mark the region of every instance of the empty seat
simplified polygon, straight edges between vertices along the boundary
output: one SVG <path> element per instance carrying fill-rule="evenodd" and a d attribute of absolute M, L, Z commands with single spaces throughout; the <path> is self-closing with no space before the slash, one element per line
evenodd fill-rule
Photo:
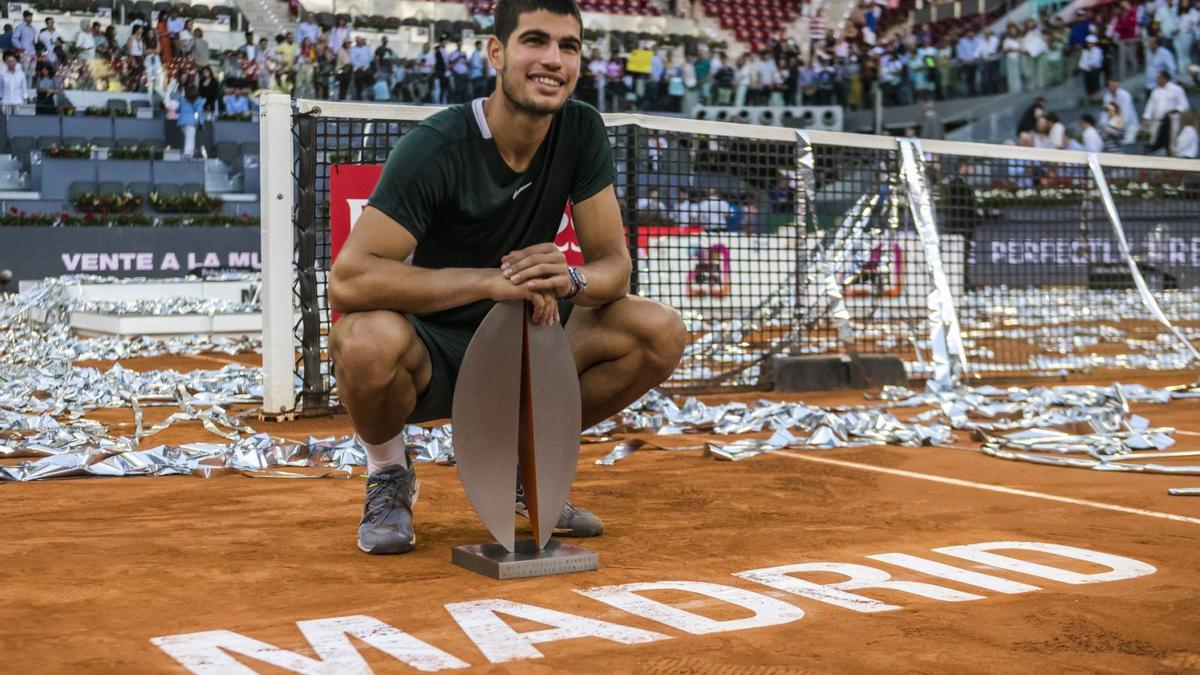
<path fill-rule="evenodd" d="M 97 192 L 101 194 L 119 194 L 125 192 L 125 186 L 123 182 L 119 181 L 101 181 L 97 186 Z"/>
<path fill-rule="evenodd" d="M 240 149 L 237 143 L 232 141 L 220 141 L 216 143 L 216 157 L 232 167 L 237 168 L 239 163 Z"/>
<path fill-rule="evenodd" d="M 180 189 L 179 185 L 170 183 L 159 183 L 154 185 L 153 192 L 166 196 L 176 196 L 180 194 Z"/>
<path fill-rule="evenodd" d="M 204 185 L 197 183 L 185 183 L 179 186 L 179 193 L 184 195 L 199 194 L 204 194 Z"/>
<path fill-rule="evenodd" d="M 80 137 L 65 137 L 63 140 L 63 145 L 70 146 L 79 146 L 88 145 L 89 143 L 87 139 Z"/>
<path fill-rule="evenodd" d="M 125 137 L 127 138 L 118 138 L 115 142 L 116 147 L 121 148 L 143 145 L 144 143 L 142 139 L 132 138 Z"/>
<path fill-rule="evenodd" d="M 114 139 L 108 136 L 100 136 L 98 137 L 93 137 L 90 142 L 94 147 L 111 148 L 113 147 L 115 142 Z"/>
<path fill-rule="evenodd" d="M 51 146 L 62 145 L 61 137 L 45 135 L 47 136 L 39 136 L 36 141 L 36 147 L 39 149 L 44 150 L 51 147 Z"/>
<path fill-rule="evenodd" d="M 97 192 L 97 184 L 89 182 L 74 182 L 69 185 L 68 190 L 68 198 L 73 201 L 81 197 L 86 194 Z"/>
<path fill-rule="evenodd" d="M 144 197 L 147 197 L 151 192 L 155 192 L 156 188 L 152 183 L 143 181 L 129 182 L 125 189 L 132 194 Z"/>
<path fill-rule="evenodd" d="M 110 110 L 127 110 L 129 106 L 128 102 L 124 99 L 108 99 L 106 103 L 106 108 Z"/>
<path fill-rule="evenodd" d="M 148 100 L 131 100 L 130 103 L 130 107 L 134 109 L 143 108 L 149 108 L 153 107 L 153 103 Z"/>
<path fill-rule="evenodd" d="M 244 155 L 259 155 L 259 143 L 255 142 L 245 142 L 240 145 L 241 153 Z"/>

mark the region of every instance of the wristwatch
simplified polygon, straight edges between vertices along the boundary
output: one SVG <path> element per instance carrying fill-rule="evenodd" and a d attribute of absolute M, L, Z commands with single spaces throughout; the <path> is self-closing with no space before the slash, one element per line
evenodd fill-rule
<path fill-rule="evenodd" d="M 567 300 L 572 299 L 586 291 L 588 286 L 588 282 L 584 273 L 578 267 L 569 267 L 567 271 L 573 287 L 572 292 L 562 299 Z"/>

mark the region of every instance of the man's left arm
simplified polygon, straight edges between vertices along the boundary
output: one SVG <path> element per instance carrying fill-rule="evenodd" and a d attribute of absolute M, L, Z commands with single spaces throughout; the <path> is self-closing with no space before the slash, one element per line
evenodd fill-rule
<path fill-rule="evenodd" d="M 572 206 L 572 214 L 577 235 L 586 264 L 578 268 L 587 279 L 587 289 L 571 299 L 578 306 L 601 306 L 625 297 L 628 293 L 632 265 L 625 240 L 620 211 L 613 186 L 609 185 L 598 193 Z M 535 245 L 512 253 L 502 259 L 502 271 L 514 284 L 525 284 L 533 291 L 550 291 L 560 298 L 565 298 L 576 290 L 569 274 L 569 268 L 563 255 L 553 243 Z"/>

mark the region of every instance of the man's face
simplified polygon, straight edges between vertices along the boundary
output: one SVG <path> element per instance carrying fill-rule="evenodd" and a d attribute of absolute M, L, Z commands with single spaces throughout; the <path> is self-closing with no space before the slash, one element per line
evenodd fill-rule
<path fill-rule="evenodd" d="M 521 14 L 516 27 L 505 45 L 494 38 L 489 42 L 488 55 L 490 62 L 500 74 L 501 92 L 516 108 L 529 113 L 549 115 L 561 109 L 576 86 L 580 70 L 582 44 L 580 23 L 572 16 L 540 10 Z"/>
<path fill-rule="evenodd" d="M 54 29 L 54 19 L 52 18 L 47 18 L 45 24 L 46 22 L 46 27 L 49 31 Z"/>
<path fill-rule="evenodd" d="M 14 55 L 9 55 L 4 58 L 5 63 L 10 70 L 14 70 L 17 61 Z"/>

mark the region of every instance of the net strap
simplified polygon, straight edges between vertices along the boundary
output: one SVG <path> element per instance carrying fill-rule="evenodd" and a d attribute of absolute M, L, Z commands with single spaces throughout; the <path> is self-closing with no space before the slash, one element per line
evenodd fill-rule
<path fill-rule="evenodd" d="M 1128 268 L 1142 302 L 1155 319 L 1161 323 L 1185 348 L 1191 355 L 1193 363 L 1200 360 L 1200 354 L 1184 333 L 1175 326 L 1166 315 L 1150 290 L 1132 253 L 1126 237 L 1121 219 L 1110 190 L 1097 153 L 1089 153 L 1088 158 L 1088 166 L 1102 201 L 1122 258 Z"/>

